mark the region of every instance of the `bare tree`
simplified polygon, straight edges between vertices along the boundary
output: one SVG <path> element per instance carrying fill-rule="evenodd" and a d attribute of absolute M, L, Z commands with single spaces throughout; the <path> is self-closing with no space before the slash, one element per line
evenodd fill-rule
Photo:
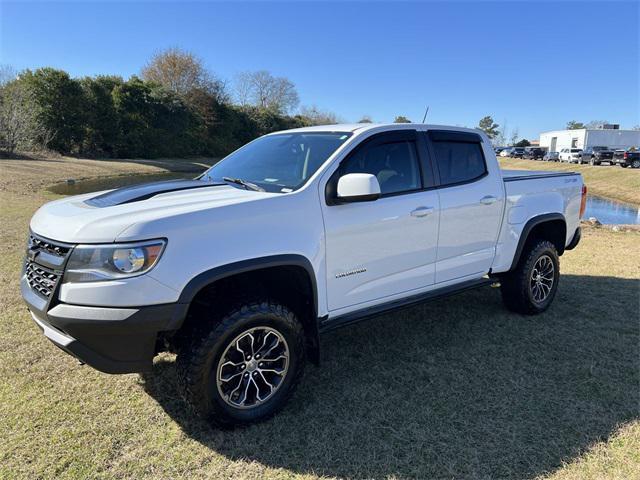
<path fill-rule="evenodd" d="M 252 89 L 252 85 L 251 74 L 248 72 L 243 72 L 236 75 L 234 80 L 233 89 L 234 93 L 235 101 L 242 106 L 247 106 L 251 104 Z"/>
<path fill-rule="evenodd" d="M 178 95 L 183 97 L 197 90 L 203 90 L 223 101 L 227 98 L 224 83 L 206 69 L 201 59 L 190 52 L 174 47 L 154 54 L 151 59 L 143 68 L 141 73 L 144 80 L 159 84 Z"/>
<path fill-rule="evenodd" d="M 510 140 L 510 145 L 514 145 L 517 143 L 519 136 L 519 130 L 516 126 L 512 131 L 511 133 Z"/>
<path fill-rule="evenodd" d="M 17 78 L 17 73 L 15 69 L 11 65 L 5 64 L 0 64 L 0 88 L 6 85 Z"/>
<path fill-rule="evenodd" d="M 507 138 L 507 123 L 506 119 L 505 119 L 502 126 L 497 132 L 496 136 L 492 139 L 494 145 L 497 146 L 505 146 L 506 144 Z"/>
<path fill-rule="evenodd" d="M 46 146 L 51 140 L 53 135 L 38 121 L 38 110 L 37 103 L 26 86 L 19 82 L 11 82 L 0 87 L 0 148 L 10 154 L 17 150 L 30 150 Z"/>
<path fill-rule="evenodd" d="M 592 120 L 586 124 L 585 127 L 586 128 L 590 129 L 594 129 L 610 123 L 606 120 Z"/>
<path fill-rule="evenodd" d="M 275 77 L 268 71 L 263 70 L 254 72 L 245 72 L 241 73 L 236 76 L 235 89 L 237 101 L 242 105 L 253 105 L 262 108 L 271 109 L 281 113 L 287 113 L 296 107 L 299 102 L 299 97 L 294 85 L 289 79 L 282 77 Z"/>
<path fill-rule="evenodd" d="M 317 106 L 313 105 L 314 106 L 305 106 L 300 109 L 300 115 L 307 118 L 312 125 L 329 125 L 339 123 L 338 117 L 332 112 L 320 110 Z"/>

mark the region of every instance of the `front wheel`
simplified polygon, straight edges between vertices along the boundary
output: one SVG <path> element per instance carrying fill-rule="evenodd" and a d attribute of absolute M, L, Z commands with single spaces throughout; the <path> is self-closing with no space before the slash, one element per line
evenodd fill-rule
<path fill-rule="evenodd" d="M 515 269 L 501 277 L 501 290 L 503 302 L 508 309 L 521 314 L 532 315 L 541 313 L 548 309 L 556 295 L 559 279 L 559 259 L 555 246 L 547 240 L 536 240 L 528 243 L 528 247 L 523 251 L 522 256 Z"/>
<path fill-rule="evenodd" d="M 190 346 L 180 352 L 177 359 L 177 368 L 184 398 L 197 414 L 212 424 L 223 427 L 244 425 L 264 420 L 283 408 L 298 384 L 304 370 L 305 356 L 303 327 L 293 313 L 287 307 L 268 301 L 245 304 L 236 308 L 226 315 L 207 333 L 198 338 L 193 338 Z"/>
<path fill-rule="evenodd" d="M 633 160 L 632 164 L 631 162 L 631 167 L 634 168 L 640 168 L 640 160 L 636 159 L 637 160 Z"/>

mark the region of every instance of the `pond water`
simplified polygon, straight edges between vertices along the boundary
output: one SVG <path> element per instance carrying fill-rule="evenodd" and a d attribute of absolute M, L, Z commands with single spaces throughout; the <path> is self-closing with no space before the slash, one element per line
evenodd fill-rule
<path fill-rule="evenodd" d="M 128 175 L 79 181 L 72 184 L 66 183 L 56 184 L 49 188 L 50 192 L 61 195 L 74 195 L 122 187 L 130 185 L 166 180 L 190 178 L 195 178 L 198 173 L 190 172 L 166 172 L 168 173 L 137 175 Z M 596 217 L 602 224 L 640 224 L 640 209 L 636 206 L 629 204 L 617 202 L 597 196 L 588 195 L 584 218 Z"/>
<path fill-rule="evenodd" d="M 82 180 L 71 183 L 66 182 L 53 185 L 47 190 L 53 193 L 61 195 L 75 195 L 106 190 L 132 185 L 160 181 L 177 179 L 194 178 L 199 174 L 192 172 L 167 172 L 156 174 L 128 175 Z"/>
<path fill-rule="evenodd" d="M 589 195 L 587 199 L 586 210 L 583 218 L 586 219 L 593 217 L 597 218 L 602 224 L 640 224 L 640 208 L 634 205 L 613 201 L 605 198 Z"/>

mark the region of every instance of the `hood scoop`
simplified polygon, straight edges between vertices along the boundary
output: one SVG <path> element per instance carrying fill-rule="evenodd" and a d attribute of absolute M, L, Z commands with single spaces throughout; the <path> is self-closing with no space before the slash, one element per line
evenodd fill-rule
<path fill-rule="evenodd" d="M 94 207 L 103 208 L 146 200 L 160 194 L 178 191 L 209 187 L 227 185 L 223 183 L 217 183 L 198 180 L 179 180 L 161 181 L 124 187 L 105 193 L 89 199 L 85 200 L 85 204 Z"/>

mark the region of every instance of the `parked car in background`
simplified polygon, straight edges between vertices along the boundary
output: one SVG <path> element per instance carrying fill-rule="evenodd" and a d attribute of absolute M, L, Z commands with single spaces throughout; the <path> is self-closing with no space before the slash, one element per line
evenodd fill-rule
<path fill-rule="evenodd" d="M 617 164 L 624 168 L 628 167 L 635 168 L 640 168 L 640 151 L 634 150 L 615 150 L 613 157 L 613 163 Z"/>
<path fill-rule="evenodd" d="M 560 151 L 559 156 L 559 161 L 562 162 L 575 163 L 579 163 L 581 159 L 582 155 L 582 149 L 574 148 L 565 148 Z"/>
<path fill-rule="evenodd" d="M 504 150 L 508 148 L 506 147 L 495 147 L 494 150 L 495 154 L 498 155 Z"/>
<path fill-rule="evenodd" d="M 507 147 L 502 150 L 499 155 L 501 157 L 509 157 L 510 155 L 510 153 L 513 149 L 513 147 Z"/>
<path fill-rule="evenodd" d="M 510 153 L 509 154 L 510 157 L 515 158 L 523 158 L 524 153 L 525 151 L 524 147 L 514 147 Z"/>
<path fill-rule="evenodd" d="M 594 146 L 586 148 L 583 152 L 579 163 L 587 162 L 591 165 L 599 165 L 603 162 L 608 162 L 613 165 L 613 157 L 614 151 L 609 148 L 605 146 Z"/>
<path fill-rule="evenodd" d="M 544 162 L 545 161 L 549 161 L 558 162 L 559 160 L 559 152 L 558 152 L 552 151 L 554 152 L 546 152 L 543 157 Z"/>
<path fill-rule="evenodd" d="M 537 147 L 525 147 L 523 156 L 522 158 L 534 160 L 539 160 L 543 159 L 545 152 L 545 150 L 541 148 Z"/>

